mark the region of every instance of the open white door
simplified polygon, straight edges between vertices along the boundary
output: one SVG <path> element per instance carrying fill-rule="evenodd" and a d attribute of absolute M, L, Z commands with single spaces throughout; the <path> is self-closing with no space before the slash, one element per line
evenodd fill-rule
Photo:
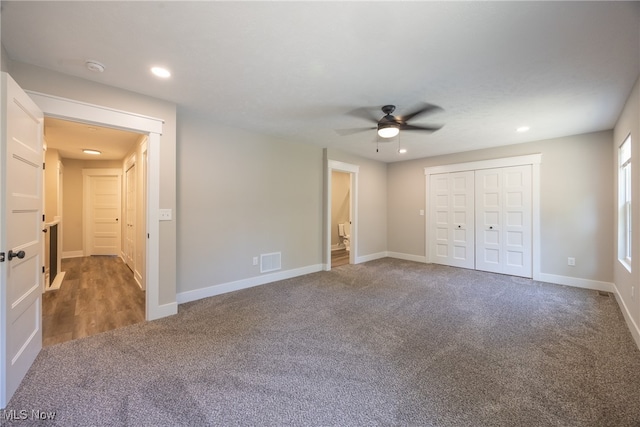
<path fill-rule="evenodd" d="M 42 345 L 41 314 L 41 299 L 43 258 L 41 241 L 42 201 L 42 147 L 43 113 L 8 74 L 1 73 L 1 112 L 0 187 L 3 203 L 0 209 L 0 287 L 0 405 L 4 409 L 41 349 Z"/>

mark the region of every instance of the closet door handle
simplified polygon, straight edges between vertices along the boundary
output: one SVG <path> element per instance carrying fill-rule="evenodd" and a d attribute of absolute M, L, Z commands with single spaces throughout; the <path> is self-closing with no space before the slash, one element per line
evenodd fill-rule
<path fill-rule="evenodd" d="M 17 253 L 12 251 L 13 250 L 9 250 L 8 255 L 8 259 L 10 262 L 13 258 L 17 257 L 18 259 L 22 259 L 26 256 L 25 251 L 21 250 L 18 252 Z"/>
<path fill-rule="evenodd" d="M 492 230 L 493 228 L 493 226 L 490 226 L 489 229 Z"/>

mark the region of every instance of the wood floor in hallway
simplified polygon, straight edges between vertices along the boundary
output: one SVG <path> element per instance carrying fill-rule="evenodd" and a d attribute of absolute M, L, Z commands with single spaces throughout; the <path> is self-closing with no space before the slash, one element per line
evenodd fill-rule
<path fill-rule="evenodd" d="M 88 257 L 63 259 L 61 268 L 66 273 L 60 289 L 46 292 L 43 296 L 43 347 L 92 335 L 144 321 L 145 317 L 145 294 L 134 280 L 133 273 L 119 257 L 111 256 L 92 256 Z"/>
<path fill-rule="evenodd" d="M 331 251 L 331 266 L 333 267 L 337 267 L 337 266 L 349 264 L 349 252 L 345 249 L 337 249 L 339 250 L 335 250 Z"/>

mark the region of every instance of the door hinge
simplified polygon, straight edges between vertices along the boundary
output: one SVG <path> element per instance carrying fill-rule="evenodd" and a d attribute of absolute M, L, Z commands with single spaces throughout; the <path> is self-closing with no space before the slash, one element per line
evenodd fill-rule
<path fill-rule="evenodd" d="M 5 260 L 5 252 L 0 252 L 0 262 L 4 262 Z"/>
<path fill-rule="evenodd" d="M 46 164 L 44 162 L 43 165 L 42 169 L 45 170 L 45 168 Z"/>
<path fill-rule="evenodd" d="M 45 214 L 43 214 L 42 217 L 42 222 L 45 222 Z"/>
<path fill-rule="evenodd" d="M 45 273 L 45 266 L 42 266 L 42 273 Z"/>

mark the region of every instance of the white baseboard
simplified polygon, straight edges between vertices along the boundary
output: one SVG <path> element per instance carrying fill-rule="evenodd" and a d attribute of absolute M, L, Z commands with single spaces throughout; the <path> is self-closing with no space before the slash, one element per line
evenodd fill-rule
<path fill-rule="evenodd" d="M 617 290 L 617 286 L 615 291 L 616 300 L 620 308 L 625 320 L 629 330 L 638 348 L 640 349 L 640 328 L 638 324 L 634 320 L 627 306 Z"/>
<path fill-rule="evenodd" d="M 385 251 L 386 252 L 381 252 L 362 256 L 356 257 L 354 261 L 355 264 L 358 264 L 383 258 L 387 257 L 387 252 Z"/>
<path fill-rule="evenodd" d="M 54 279 L 50 286 L 49 286 L 44 290 L 47 291 L 51 291 L 60 289 L 60 287 L 64 279 L 66 272 L 59 272 Z"/>
<path fill-rule="evenodd" d="M 71 258 L 84 257 L 84 251 L 82 250 L 78 250 L 80 251 L 67 251 L 62 253 L 62 257 L 60 257 L 64 259 L 67 258 Z"/>
<path fill-rule="evenodd" d="M 172 302 L 164 305 L 160 305 L 152 309 L 150 307 L 147 311 L 147 318 L 146 320 L 150 321 L 177 314 L 178 310 L 178 302 Z"/>
<path fill-rule="evenodd" d="M 257 276 L 232 282 L 224 283 L 190 291 L 181 292 L 176 295 L 177 304 L 180 304 L 239 290 L 300 276 L 320 271 L 324 269 L 323 264 L 318 264 L 305 267 Z"/>
<path fill-rule="evenodd" d="M 540 273 L 538 277 L 534 277 L 534 280 L 550 283 L 594 290 L 616 293 L 615 287 L 613 283 L 592 280 L 551 274 L 544 273 Z"/>
<path fill-rule="evenodd" d="M 391 258 L 402 259 L 402 260 L 413 261 L 423 263 L 427 263 L 426 256 L 415 255 L 395 252 L 387 252 L 387 256 Z"/>

